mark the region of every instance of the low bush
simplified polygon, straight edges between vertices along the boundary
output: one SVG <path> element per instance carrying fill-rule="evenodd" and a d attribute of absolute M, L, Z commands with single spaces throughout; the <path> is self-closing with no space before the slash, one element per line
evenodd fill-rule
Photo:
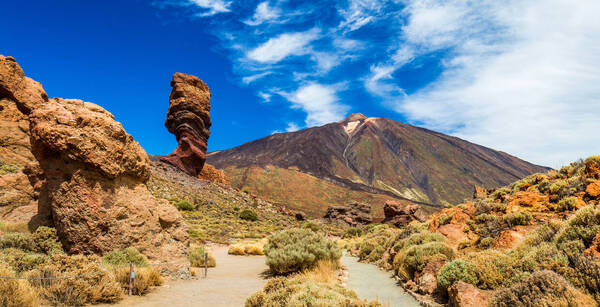
<path fill-rule="evenodd" d="M 488 237 L 481 239 L 479 242 L 479 246 L 483 248 L 489 248 L 495 243 L 495 239 L 493 238 Z"/>
<path fill-rule="evenodd" d="M 477 285 L 479 281 L 477 277 L 477 272 L 475 266 L 468 262 L 464 260 L 459 259 L 451 262 L 445 265 L 441 270 L 438 275 L 437 283 L 438 285 L 438 289 L 443 293 L 447 293 L 447 289 L 457 281 L 462 281 L 473 285 Z"/>
<path fill-rule="evenodd" d="M 267 258 L 266 263 L 274 273 L 281 274 L 290 273 L 312 268 L 320 261 L 337 261 L 341 256 L 341 252 L 334 242 L 315 232 L 304 229 L 290 229 L 278 233 L 270 237 L 264 248 L 264 252 Z"/>
<path fill-rule="evenodd" d="M 545 269 L 559 270 L 562 268 L 567 267 L 569 263 L 567 256 L 560 251 L 554 244 L 545 242 L 535 246 L 531 246 L 515 263 L 514 266 L 520 270 L 526 272 L 533 272 Z"/>
<path fill-rule="evenodd" d="M 178 210 L 189 211 L 191 211 L 195 209 L 196 207 L 195 205 L 191 203 L 186 200 L 182 200 L 177 203 Z"/>
<path fill-rule="evenodd" d="M 190 249 L 189 257 L 190 263 L 192 267 L 205 267 L 205 254 L 208 261 L 207 262 L 208 267 L 215 267 L 216 265 L 216 261 L 214 257 L 209 253 L 207 253 L 203 247 L 195 247 Z"/>
<path fill-rule="evenodd" d="M 454 256 L 454 250 L 446 244 L 442 242 L 429 242 L 418 245 L 413 245 L 397 253 L 393 261 L 393 267 L 396 271 L 396 274 L 404 280 L 408 280 L 413 278 L 415 273 L 422 271 L 426 264 L 430 262 L 438 261 L 442 262 L 451 260 Z"/>
<path fill-rule="evenodd" d="M 0 306 L 13 307 L 34 307 L 40 305 L 37 292 L 26 280 L 9 279 L 0 280 Z M 15 277 L 16 275 L 6 264 L 0 263 L 0 276 Z"/>
<path fill-rule="evenodd" d="M 511 266 L 513 259 L 500 251 L 490 250 L 487 250 L 468 254 L 462 259 L 473 265 L 478 282 L 477 286 L 482 289 L 496 289 L 503 285 L 503 283 L 511 276 L 509 276 L 512 272 Z"/>
<path fill-rule="evenodd" d="M 30 282 L 39 292 L 41 296 L 53 305 L 80 305 L 100 303 L 113 303 L 121 299 L 123 292 L 121 286 L 115 279 L 114 275 L 100 266 L 100 258 L 93 256 L 81 256 L 83 255 L 70 256 L 59 254 L 55 254 L 47 261 L 36 269 L 25 273 L 25 277 L 32 278 L 37 278 Z M 65 278 L 74 276 L 78 278 Z"/>
<path fill-rule="evenodd" d="M 491 300 L 491 306 L 500 307 L 527 306 L 542 306 L 546 307 L 559 306 L 596 306 L 596 303 L 588 296 L 574 288 L 563 278 L 554 272 L 547 270 L 542 270 L 534 273 L 529 277 L 509 288 L 502 289 L 495 293 Z"/>
<path fill-rule="evenodd" d="M 0 238 L 0 248 L 15 248 L 30 252 L 50 254 L 63 252 L 62 245 L 59 241 L 55 229 L 53 228 L 43 226 L 37 228 L 35 232 L 31 233 L 8 233 Z"/>
<path fill-rule="evenodd" d="M 163 280 L 159 272 L 152 267 L 135 267 L 135 277 L 133 281 L 132 290 L 132 295 L 141 295 L 145 294 L 153 287 L 162 285 Z M 130 268 L 123 267 L 116 270 L 113 273 L 117 281 L 123 289 L 129 289 L 129 282 Z"/>
<path fill-rule="evenodd" d="M 343 238 L 349 238 L 358 237 L 363 235 L 363 230 L 357 227 L 349 227 L 351 228 L 346 229 L 344 233 Z"/>
<path fill-rule="evenodd" d="M 111 252 L 105 255 L 103 258 L 104 263 L 115 266 L 125 266 L 131 263 L 138 266 L 146 266 L 149 264 L 148 259 L 135 248 L 130 247 L 124 249 Z"/>
<path fill-rule="evenodd" d="M 480 224 L 486 223 L 487 222 L 496 220 L 498 218 L 496 215 L 484 213 L 485 214 L 482 214 L 475 216 L 475 221 Z"/>
<path fill-rule="evenodd" d="M 565 226 L 558 234 L 556 240 L 558 244 L 565 242 L 576 240 L 581 240 L 586 248 L 590 246 L 594 238 L 600 231 L 600 210 L 592 206 L 587 206 L 577 211 L 574 215 L 570 217 Z"/>
<path fill-rule="evenodd" d="M 43 254 L 32 253 L 24 251 L 20 249 L 10 248 L 0 250 L 0 261 L 5 263 L 9 265 L 11 269 L 19 273 L 35 269 L 40 265 L 46 262 L 48 257 Z"/>
<path fill-rule="evenodd" d="M 256 221 L 258 220 L 258 216 L 257 215 L 254 211 L 247 209 L 244 210 L 239 213 L 239 217 L 243 220 L 252 221 Z"/>
<path fill-rule="evenodd" d="M 517 212 L 512 213 L 504 216 L 504 219 L 511 225 L 528 225 L 533 217 L 529 214 L 530 213 L 517 211 Z"/>
<path fill-rule="evenodd" d="M 308 229 L 313 231 L 316 232 L 320 231 L 323 228 L 318 224 L 314 222 L 308 221 L 302 225 L 303 230 L 304 229 Z"/>
<path fill-rule="evenodd" d="M 271 279 L 265 285 L 263 290 L 255 293 L 246 300 L 245 307 L 252 307 L 312 306 L 351 307 L 371 307 L 382 306 L 375 301 L 367 302 L 359 299 L 355 292 L 339 285 L 334 276 L 335 268 L 335 264 L 330 263 L 326 265 L 319 263 L 315 269 L 289 277 L 279 277 Z"/>
<path fill-rule="evenodd" d="M 237 245 L 231 245 L 228 250 L 228 254 L 233 255 L 245 255 L 245 250 L 243 246 Z"/>
<path fill-rule="evenodd" d="M 4 222 L 0 222 L 0 231 L 5 232 L 17 232 L 26 233 L 30 230 L 28 230 L 28 225 L 25 223 L 16 223 Z"/>
<path fill-rule="evenodd" d="M 561 199 L 558 203 L 554 210 L 560 212 L 565 211 L 569 211 L 575 209 L 576 209 L 577 199 L 577 198 L 573 196 L 569 196 Z"/>

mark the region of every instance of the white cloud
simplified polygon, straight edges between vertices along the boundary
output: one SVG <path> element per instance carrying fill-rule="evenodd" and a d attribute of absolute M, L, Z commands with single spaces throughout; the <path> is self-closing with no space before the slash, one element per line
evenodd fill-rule
<path fill-rule="evenodd" d="M 346 8 L 338 10 L 338 12 L 344 20 L 340 24 L 338 28 L 348 31 L 354 31 L 374 21 L 382 8 L 382 1 L 376 0 L 349 0 Z"/>
<path fill-rule="evenodd" d="M 206 17 L 216 15 L 216 14 L 230 12 L 229 6 L 231 5 L 232 1 L 214 0 L 188 0 L 193 4 L 203 9 L 208 10 L 204 12 L 197 15 L 201 17 Z"/>
<path fill-rule="evenodd" d="M 318 38 L 320 30 L 315 28 L 305 32 L 287 33 L 278 35 L 277 37 L 271 38 L 264 43 L 254 49 L 249 51 L 246 55 L 249 59 L 262 63 L 276 63 L 291 55 L 297 56 L 306 54 L 310 52 L 310 42 Z"/>
<path fill-rule="evenodd" d="M 266 72 L 261 73 L 250 75 L 251 76 L 246 76 L 242 78 L 242 82 L 246 84 L 249 84 L 263 77 L 272 73 L 273 72 L 268 71 Z"/>
<path fill-rule="evenodd" d="M 518 0 L 466 2 L 465 1 L 409 1 L 404 13 L 408 15 L 408 22 L 401 31 L 406 43 L 422 54 L 446 48 L 450 50 L 443 63 L 445 71 L 435 82 L 411 95 L 406 96 L 393 94 L 400 87 L 389 81 L 394 70 L 402 66 L 388 63 L 388 70 L 383 64 L 373 66 L 371 75 L 365 82 L 366 88 L 375 94 L 386 96 L 387 102 L 409 118 L 435 130 L 445 131 L 474 142 L 507 152 L 536 163 L 557 167 L 582 157 L 600 153 L 600 67 L 600 20 L 596 17 L 600 9 L 600 1 L 569 1 L 563 0 L 529 1 Z"/>
<path fill-rule="evenodd" d="M 260 91 L 256 94 L 261 98 L 262 98 L 262 102 L 265 103 L 266 103 L 270 102 L 272 95 L 272 94 Z"/>
<path fill-rule="evenodd" d="M 293 122 L 289 122 L 288 125 L 285 130 L 287 132 L 292 132 L 300 130 L 300 128 L 297 124 Z"/>
<path fill-rule="evenodd" d="M 326 85 L 315 83 L 310 83 L 298 88 L 295 92 L 289 93 L 281 92 L 279 93 L 292 103 L 292 108 L 300 109 L 307 114 L 305 122 L 308 127 L 316 126 L 338 121 L 344 118 L 349 108 L 341 103 L 340 103 L 336 93 L 338 86 L 332 85 Z"/>
<path fill-rule="evenodd" d="M 270 7 L 268 0 L 257 5 L 255 12 L 252 18 L 243 22 L 248 25 L 255 26 L 259 25 L 265 22 L 276 20 L 281 14 L 281 9 L 274 7 Z"/>

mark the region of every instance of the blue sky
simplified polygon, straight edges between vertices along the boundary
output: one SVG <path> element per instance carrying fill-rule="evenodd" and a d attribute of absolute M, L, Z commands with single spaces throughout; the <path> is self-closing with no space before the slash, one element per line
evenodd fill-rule
<path fill-rule="evenodd" d="M 0 28 L 0 54 L 15 56 L 28 76 L 41 82 L 50 97 L 78 98 L 100 104 L 113 114 L 150 154 L 167 154 L 176 147 L 175 139 L 163 126 L 168 103 L 170 76 L 177 71 L 196 75 L 209 85 L 212 93 L 212 126 L 209 150 L 226 149 L 276 132 L 290 131 L 337 121 L 356 111 L 374 117 L 385 117 L 429 128 L 510 153 L 536 163 L 557 167 L 573 160 L 600 152 L 600 21 L 594 14 L 600 10 L 599 1 L 533 0 L 478 1 L 402 0 L 290 1 L 167 0 L 163 1 L 15 1 L 4 3 L 0 15 L 5 26 Z"/>

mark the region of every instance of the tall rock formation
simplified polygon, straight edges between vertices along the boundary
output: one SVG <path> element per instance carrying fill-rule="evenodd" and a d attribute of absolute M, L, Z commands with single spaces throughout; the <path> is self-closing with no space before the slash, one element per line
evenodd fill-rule
<path fill-rule="evenodd" d="M 174 73 L 171 83 L 172 89 L 170 96 L 170 104 L 165 125 L 169 131 L 175 135 L 178 142 L 178 146 L 173 153 L 161 158 L 162 161 L 172 164 L 191 176 L 197 177 L 201 172 L 206 159 L 207 141 L 209 137 L 209 129 L 211 125 L 210 117 L 209 113 L 210 109 L 210 100 L 211 94 L 207 85 L 195 76 L 178 73 Z"/>
<path fill-rule="evenodd" d="M 32 169 L 36 168 L 37 163 L 30 151 L 28 115 L 32 109 L 48 101 L 48 97 L 41 84 L 25 76 L 23 71 L 14 58 L 0 55 L 0 185 L 0 218 L 15 222 L 27 222 L 37 211 L 36 206 L 37 192 L 29 181 L 27 175 L 23 173 L 23 168 L 29 165 Z"/>
<path fill-rule="evenodd" d="M 32 151 L 43 171 L 45 179 L 41 192 L 39 202 L 40 211 L 51 211 L 53 221 L 63 245 L 69 253 L 102 254 L 117 249 L 133 246 L 148 257 L 151 262 L 172 264 L 166 267 L 171 273 L 187 274 L 189 265 L 187 258 L 189 239 L 186 226 L 180 213 L 166 201 L 157 199 L 151 195 L 145 184 L 150 174 L 149 158 L 146 153 L 123 128 L 110 113 L 95 104 L 79 100 L 55 98 L 33 110 L 30 116 L 30 126 Z"/>

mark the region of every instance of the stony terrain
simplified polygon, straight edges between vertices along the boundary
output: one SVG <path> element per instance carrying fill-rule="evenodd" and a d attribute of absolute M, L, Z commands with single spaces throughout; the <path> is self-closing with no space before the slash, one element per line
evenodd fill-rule
<path fill-rule="evenodd" d="M 383 118 L 368 118 L 361 114 L 354 114 L 342 121 L 295 132 L 276 134 L 227 150 L 208 153 L 208 162 L 225 171 L 232 180 L 232 185 L 239 188 L 247 187 L 250 191 L 275 202 L 282 202 L 303 210 L 311 207 L 322 215 L 328 205 L 339 205 L 353 201 L 353 192 L 360 192 L 363 198 L 373 194 L 384 196 L 384 200 L 371 196 L 379 213 L 386 199 L 405 199 L 417 203 L 433 205 L 440 207 L 444 204 L 459 203 L 470 196 L 474 185 L 492 188 L 504 185 L 533 173 L 549 169 L 528 163 L 513 156 L 432 131 Z M 306 174 L 315 179 L 316 183 L 294 186 L 296 194 L 303 196 L 290 200 L 283 188 L 276 184 L 270 184 L 271 173 L 285 174 L 287 181 L 297 173 Z M 347 195 L 341 202 L 334 202 L 326 197 L 327 192 L 319 193 L 319 186 L 326 186 L 332 183 L 343 190 L 337 195 Z"/>

